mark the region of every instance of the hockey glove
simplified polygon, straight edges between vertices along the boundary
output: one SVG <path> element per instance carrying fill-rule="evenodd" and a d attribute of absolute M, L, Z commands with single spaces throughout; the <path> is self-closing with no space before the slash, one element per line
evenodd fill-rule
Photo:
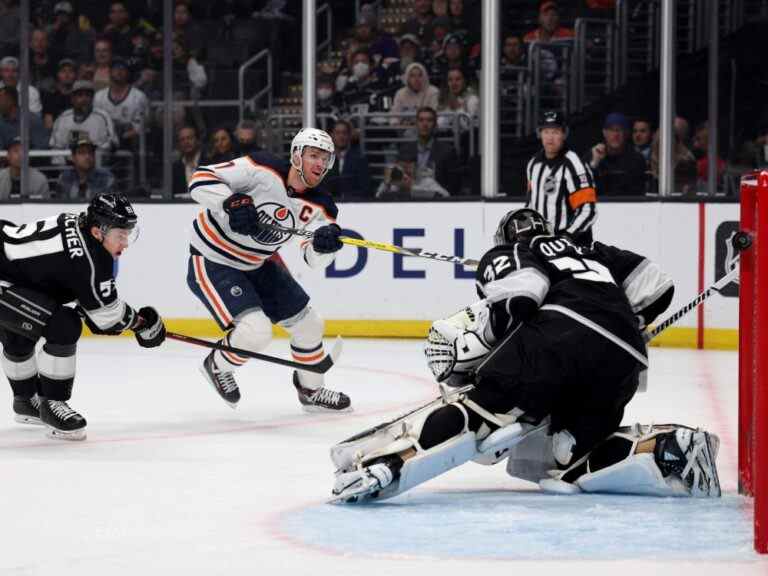
<path fill-rule="evenodd" d="M 141 322 L 134 330 L 135 336 L 139 345 L 146 348 L 150 348 L 158 346 L 166 339 L 166 330 L 162 320 L 156 310 L 151 307 L 143 307 L 137 312 Z"/>
<path fill-rule="evenodd" d="M 257 233 L 259 229 L 258 211 L 254 205 L 252 197 L 241 193 L 235 193 L 228 197 L 223 204 L 223 208 L 229 219 L 229 226 L 234 232 L 245 235 L 249 235 Z"/>
<path fill-rule="evenodd" d="M 318 228 L 314 233 L 312 243 L 313 249 L 318 253 L 332 253 L 341 249 L 344 246 L 340 239 L 341 233 L 341 228 L 336 224 L 330 224 Z"/>

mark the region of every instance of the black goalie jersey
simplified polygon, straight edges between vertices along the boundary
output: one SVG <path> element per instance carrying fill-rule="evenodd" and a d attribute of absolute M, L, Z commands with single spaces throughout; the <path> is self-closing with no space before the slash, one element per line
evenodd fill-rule
<path fill-rule="evenodd" d="M 114 278 L 114 262 L 112 256 L 89 234 L 80 228 L 78 214 L 63 213 L 40 221 L 19 225 L 0 220 L 0 281 L 34 290 L 61 304 L 76 302 L 83 308 L 96 326 L 107 329 L 122 325 L 134 312 L 118 298 Z"/>
<path fill-rule="evenodd" d="M 494 331 L 500 337 L 518 322 L 526 320 L 538 311 L 555 314 L 579 323 L 610 340 L 633 356 L 642 364 L 647 364 L 645 347 L 640 330 L 668 306 L 674 289 L 671 280 L 650 261 L 634 253 L 596 242 L 589 246 L 578 246 L 564 236 L 537 236 L 528 243 L 497 246 L 483 256 L 476 276 L 479 295 L 492 304 Z M 565 320 L 562 324 L 564 331 L 570 322 Z"/>

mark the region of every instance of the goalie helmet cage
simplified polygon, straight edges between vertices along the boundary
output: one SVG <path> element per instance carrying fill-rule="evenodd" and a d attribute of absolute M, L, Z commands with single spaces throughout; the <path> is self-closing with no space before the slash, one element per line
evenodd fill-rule
<path fill-rule="evenodd" d="M 739 492 L 754 497 L 754 510 L 755 550 L 762 554 L 768 553 L 768 171 L 760 171 L 744 176 L 741 181 L 741 229 L 751 234 L 753 240 L 751 248 L 742 252 L 740 258 L 739 313 L 739 431 L 738 435 L 739 453 Z"/>

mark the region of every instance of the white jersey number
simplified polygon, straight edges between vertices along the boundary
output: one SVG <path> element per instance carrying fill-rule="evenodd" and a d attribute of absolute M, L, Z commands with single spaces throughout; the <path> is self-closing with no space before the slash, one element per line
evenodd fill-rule
<path fill-rule="evenodd" d="M 615 284 L 614 279 L 609 269 L 600 263 L 587 258 L 560 257 L 550 262 L 560 270 L 567 270 L 572 272 L 574 278 L 582 280 Z"/>

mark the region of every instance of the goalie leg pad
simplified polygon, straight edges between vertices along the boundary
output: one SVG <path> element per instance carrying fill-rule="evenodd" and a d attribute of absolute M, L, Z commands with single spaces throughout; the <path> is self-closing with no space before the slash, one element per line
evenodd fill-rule
<path fill-rule="evenodd" d="M 405 460 L 400 470 L 399 477 L 380 492 L 378 499 L 384 499 L 393 497 L 421 484 L 471 460 L 476 454 L 476 437 L 474 432 L 467 431 L 439 445 Z"/>
<path fill-rule="evenodd" d="M 464 394 L 457 393 L 448 398 L 448 404 L 444 404 L 443 398 L 439 398 L 421 407 L 410 413 L 387 424 L 356 435 L 331 447 L 331 458 L 338 471 L 348 471 L 363 463 L 382 456 L 396 454 L 414 446 L 418 450 L 425 450 L 420 441 L 425 424 L 432 415 L 446 410 L 459 412 L 463 418 L 461 425 L 452 435 L 465 432 L 467 423 L 466 411 L 459 403 Z M 429 448 L 444 440 L 438 438 L 438 431 L 430 432 L 429 437 L 425 439 Z"/>
<path fill-rule="evenodd" d="M 564 493 L 563 485 L 576 486 L 584 492 L 594 492 L 664 496 L 720 497 L 721 493 L 715 462 L 719 445 L 718 436 L 687 427 L 670 425 L 644 428 L 639 426 L 621 430 L 578 461 L 569 469 L 552 479 L 539 482 L 543 490 Z M 652 451 L 637 449 L 640 445 L 653 446 Z"/>
<path fill-rule="evenodd" d="M 398 417 L 365 430 L 346 439 L 333 446 L 330 452 L 331 458 L 339 471 L 348 470 L 352 468 L 361 460 L 364 455 L 387 445 L 397 438 L 403 436 L 407 436 L 407 429 L 411 426 L 410 422 L 425 418 L 439 407 L 445 405 L 446 401 L 450 402 L 462 398 L 463 389 L 451 393 L 449 397 L 445 398 L 441 396 Z"/>

